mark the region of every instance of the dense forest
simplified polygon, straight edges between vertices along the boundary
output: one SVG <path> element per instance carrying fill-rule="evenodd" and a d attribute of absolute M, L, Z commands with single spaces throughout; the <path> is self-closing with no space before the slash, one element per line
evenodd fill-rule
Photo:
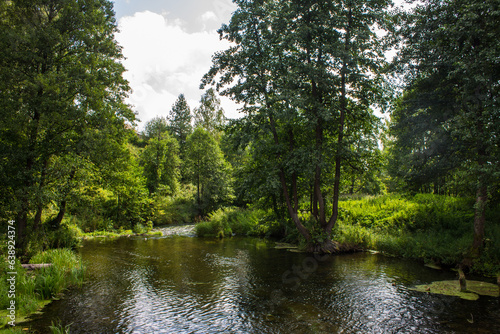
<path fill-rule="evenodd" d="M 352 1 L 234 0 L 238 7 L 228 24 L 219 28 L 220 37 L 232 43 L 229 49 L 214 54 L 212 66 L 200 83 L 203 93 L 198 106 L 189 106 L 183 94 L 161 115 L 139 128 L 132 106 L 125 103 L 131 88 L 123 77 L 122 50 L 113 37 L 118 29 L 110 0 L 19 0 L 0 2 L 0 213 L 3 239 L 7 237 L 7 221 L 15 221 L 17 254 L 25 261 L 46 248 L 75 247 L 82 233 L 131 230 L 140 233 L 159 225 L 197 222 L 199 235 L 228 236 L 234 233 L 272 237 L 298 243 L 310 252 L 333 253 L 353 244 L 412 258 L 438 262 L 491 275 L 500 271 L 500 107 L 499 103 L 500 73 L 500 1 L 426 0 L 414 5 L 410 11 L 397 11 L 388 0 Z M 218 96 L 228 96 L 241 105 L 241 118 L 226 119 Z"/>

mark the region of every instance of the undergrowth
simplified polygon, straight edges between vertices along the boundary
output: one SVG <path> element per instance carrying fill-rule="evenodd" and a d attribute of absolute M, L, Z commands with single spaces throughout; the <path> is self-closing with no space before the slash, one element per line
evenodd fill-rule
<path fill-rule="evenodd" d="M 389 195 L 373 197 L 366 197 L 355 200 L 341 201 L 339 218 L 334 231 L 335 239 L 340 242 L 355 243 L 367 249 L 373 249 L 397 256 L 425 261 L 448 266 L 454 266 L 461 262 L 471 246 L 473 237 L 474 199 L 461 198 L 428 194 L 419 194 L 412 197 L 405 197 L 398 195 Z M 500 271 L 500 207 L 489 208 L 487 215 L 484 252 L 473 268 L 475 272 L 488 275 L 494 275 Z"/>

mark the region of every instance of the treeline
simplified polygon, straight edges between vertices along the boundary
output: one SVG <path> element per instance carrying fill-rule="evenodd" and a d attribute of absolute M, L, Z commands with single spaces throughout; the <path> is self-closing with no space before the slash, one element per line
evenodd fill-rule
<path fill-rule="evenodd" d="M 273 235 L 297 234 L 311 251 L 334 252 L 340 245 L 335 241 L 339 219 L 344 219 L 341 200 L 360 194 L 410 193 L 426 192 L 469 199 L 470 225 L 473 241 L 464 255 L 464 268 L 479 257 L 488 237 L 486 226 L 500 224 L 488 212 L 500 202 L 499 138 L 500 118 L 498 99 L 500 82 L 499 1 L 426 0 L 408 12 L 396 11 L 387 0 L 353 1 L 235 1 L 238 7 L 228 24 L 221 27 L 218 34 L 234 46 L 214 55 L 212 67 L 202 80 L 202 88 L 209 88 L 192 111 L 182 94 L 167 113 L 148 122 L 141 133 L 137 133 L 134 112 L 123 102 L 129 91 L 120 61 L 122 56 L 112 34 L 117 30 L 110 0 L 60 1 L 1 1 L 0 78 L 0 137 L 1 219 L 16 219 L 19 248 L 30 254 L 34 248 L 60 246 L 74 224 L 84 231 L 137 228 L 148 225 L 202 220 L 211 214 L 220 222 L 237 221 L 246 214 L 236 210 L 216 211 L 226 206 L 259 209 L 259 218 L 273 227 Z M 226 95 L 242 105 L 240 119 L 226 120 L 217 95 Z M 384 54 L 392 48 L 397 50 L 396 58 L 389 63 Z M 382 121 L 374 110 L 386 112 L 391 120 Z M 222 218 L 224 211 L 234 216 Z"/>

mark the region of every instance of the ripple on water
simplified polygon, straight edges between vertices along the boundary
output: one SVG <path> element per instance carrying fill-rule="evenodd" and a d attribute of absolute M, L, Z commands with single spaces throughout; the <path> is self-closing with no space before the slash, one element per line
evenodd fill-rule
<path fill-rule="evenodd" d="M 50 304 L 44 316 L 30 325 L 44 333 L 51 322 L 60 319 L 64 324 L 74 323 L 71 333 L 301 333 L 475 333 L 481 330 L 492 333 L 499 327 L 498 301 L 481 299 L 476 302 L 463 301 L 448 297 L 421 294 L 408 290 L 409 286 L 418 282 L 438 279 L 445 274 L 425 273 L 423 267 L 407 261 L 390 259 L 368 254 L 358 254 L 333 257 L 319 264 L 315 271 L 302 276 L 291 274 L 301 278 L 299 287 L 284 283 L 283 276 L 286 272 L 296 273 L 308 255 L 265 248 L 250 239 L 229 239 L 221 241 L 182 237 L 176 238 L 168 237 L 151 240 L 129 239 L 106 243 L 87 242 L 81 252 L 87 264 L 89 281 L 83 289 L 71 291 L 63 300 Z M 466 321 L 472 312 L 474 316 L 474 325 Z"/>

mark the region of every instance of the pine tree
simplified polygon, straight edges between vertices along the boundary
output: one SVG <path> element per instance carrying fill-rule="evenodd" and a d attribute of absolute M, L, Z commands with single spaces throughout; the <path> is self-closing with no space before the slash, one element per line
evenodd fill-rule
<path fill-rule="evenodd" d="M 183 155 L 187 137 L 191 134 L 192 130 L 192 126 L 191 122 L 192 120 L 191 111 L 189 106 L 183 94 L 180 94 L 169 113 L 168 118 L 170 131 L 174 137 L 179 142 L 181 155 Z"/>

